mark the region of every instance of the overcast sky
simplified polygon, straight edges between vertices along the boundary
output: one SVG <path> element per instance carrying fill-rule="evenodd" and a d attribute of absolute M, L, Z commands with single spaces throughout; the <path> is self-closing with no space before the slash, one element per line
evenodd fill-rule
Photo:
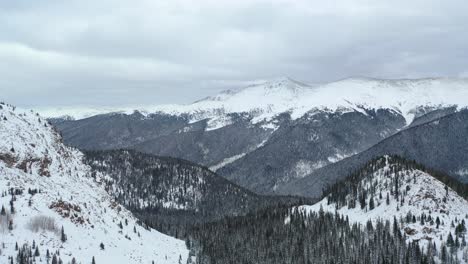
<path fill-rule="evenodd" d="M 196 1 L 116 0 L 28 0 L 0 0 L 0 99 L 24 107 L 64 106 L 68 105 L 111 106 L 186 103 L 228 88 L 240 87 L 250 80 L 287 76 L 308 83 L 326 82 L 355 75 L 386 78 L 413 78 L 435 76 L 468 76 L 468 2 L 464 0 L 394 0 L 390 1 L 362 0 L 317 1 L 229 0 Z"/>

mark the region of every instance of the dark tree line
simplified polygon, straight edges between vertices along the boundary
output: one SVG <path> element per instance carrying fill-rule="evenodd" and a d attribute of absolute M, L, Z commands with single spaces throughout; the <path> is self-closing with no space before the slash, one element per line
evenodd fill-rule
<path fill-rule="evenodd" d="M 398 225 L 396 219 L 392 224 L 390 221 L 373 223 L 369 221 L 365 227 L 356 224 L 350 225 L 349 220 L 341 216 L 323 212 L 313 213 L 307 213 L 284 207 L 276 207 L 243 217 L 227 218 L 221 221 L 203 224 L 193 229 L 187 243 L 192 248 L 192 254 L 197 254 L 197 263 L 202 264 L 256 263 L 261 264 L 310 264 L 328 264 L 349 263 L 370 264 L 383 263 L 387 264 L 414 263 L 435 263 L 436 259 L 442 258 L 443 263 L 459 263 L 446 249 L 440 252 L 432 245 L 427 249 L 423 251 L 417 242 L 407 244 L 404 237 L 398 229 L 394 229 L 391 225 Z"/>

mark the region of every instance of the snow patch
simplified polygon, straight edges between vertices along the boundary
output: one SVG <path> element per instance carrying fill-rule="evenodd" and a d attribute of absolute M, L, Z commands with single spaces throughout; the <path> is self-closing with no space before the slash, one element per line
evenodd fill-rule
<path fill-rule="evenodd" d="M 292 174 L 294 178 L 302 178 L 310 174 L 314 171 L 327 165 L 328 163 L 324 161 L 320 161 L 314 162 L 306 160 L 299 160 L 294 166 L 292 171 L 291 174 Z"/>
<path fill-rule="evenodd" d="M 248 149 L 248 151 L 243 153 L 238 154 L 224 159 L 219 163 L 215 165 L 209 167 L 210 170 L 215 172 L 221 168 L 238 160 L 242 158 L 248 154 L 254 151 L 259 148 L 263 147 L 266 143 L 268 140 L 268 138 L 267 138 L 257 145 Z"/>
<path fill-rule="evenodd" d="M 461 169 L 456 172 L 454 173 L 457 175 L 463 177 L 467 177 L 468 175 L 468 169 Z"/>
<path fill-rule="evenodd" d="M 348 157 L 352 156 L 354 154 L 348 154 L 336 153 L 336 154 L 327 158 L 327 160 L 331 163 L 335 163 Z"/>

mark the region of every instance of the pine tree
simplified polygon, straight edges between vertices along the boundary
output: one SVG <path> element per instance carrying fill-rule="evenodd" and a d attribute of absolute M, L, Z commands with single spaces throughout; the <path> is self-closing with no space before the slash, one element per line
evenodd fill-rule
<path fill-rule="evenodd" d="M 61 240 L 62 242 L 66 242 L 67 241 L 67 237 L 64 231 L 64 229 L 62 225 L 61 232 Z"/>
<path fill-rule="evenodd" d="M 451 233 L 450 232 L 447 238 L 447 242 L 446 243 L 448 247 L 450 247 L 454 246 L 454 241 L 453 237 Z"/>
<path fill-rule="evenodd" d="M 11 214 L 15 214 L 15 209 L 13 200 L 11 200 L 10 203 L 10 212 Z"/>
<path fill-rule="evenodd" d="M 373 210 L 375 206 L 374 203 L 374 199 L 372 195 L 369 201 L 369 210 Z"/>

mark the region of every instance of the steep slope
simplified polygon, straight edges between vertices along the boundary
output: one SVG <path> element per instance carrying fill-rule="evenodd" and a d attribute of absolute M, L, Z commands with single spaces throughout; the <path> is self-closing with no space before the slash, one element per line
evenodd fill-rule
<path fill-rule="evenodd" d="M 457 112 L 457 107 L 443 107 L 441 108 L 432 108 L 428 109 L 415 118 L 411 124 L 410 123 L 409 127 L 412 127 L 420 125 L 436 120 L 453 113 Z"/>
<path fill-rule="evenodd" d="M 28 263 L 28 259 L 35 258 L 36 263 L 45 263 L 54 258 L 59 258 L 67 264 L 74 258 L 78 263 L 90 263 L 93 257 L 97 263 L 150 263 L 154 260 L 158 263 L 178 263 L 186 260 L 188 254 L 184 242 L 170 237 L 151 229 L 144 228 L 134 216 L 106 193 L 103 183 L 107 176 L 99 173 L 91 175 L 91 168 L 82 162 L 83 155 L 78 151 L 62 145 L 60 137 L 47 122 L 33 112 L 23 112 L 10 105 L 0 104 L 0 193 L 0 204 L 3 208 L 0 214 L 0 241 L 3 245 L 0 251 L 0 263 L 9 263 L 12 256 L 19 263 Z M 20 250 L 14 250 L 17 244 Z M 32 252 L 34 257 L 28 256 Z M 46 252 L 50 253 L 48 259 Z"/>
<path fill-rule="evenodd" d="M 209 124 L 207 120 L 200 121 L 195 123 L 188 124 L 183 128 L 168 135 L 164 135 L 156 138 L 145 141 L 131 147 L 137 150 L 148 153 L 159 155 L 176 157 L 185 159 L 208 166 L 217 166 L 232 157 L 243 153 L 253 151 L 262 145 L 272 133 L 272 129 L 266 129 L 260 124 L 251 125 L 251 117 L 244 115 L 237 115 L 233 114 L 229 116 L 232 123 L 214 130 L 207 129 Z"/>
<path fill-rule="evenodd" d="M 212 166 L 220 163 L 226 158 L 254 149 L 271 135 L 272 130 L 263 128 L 260 124 L 252 125 L 250 116 L 233 114 L 229 116 L 233 123 L 215 130 L 208 129 L 209 125 L 207 120 L 203 120 L 192 123 L 187 116 L 175 116 L 159 113 L 145 116 L 139 112 L 128 115 L 115 113 L 95 116 L 79 120 L 65 120 L 57 119 L 50 121 L 60 130 L 66 144 L 86 150 L 102 150 L 124 148 L 131 148 L 148 153 L 163 156 L 171 156 L 185 159 L 208 166 Z"/>
<path fill-rule="evenodd" d="M 280 204 L 286 205 L 299 203 L 300 199 L 292 197 L 272 197 L 260 196 L 234 184 L 210 171 L 206 168 L 180 159 L 164 157 L 159 157 L 130 150 L 114 150 L 112 151 L 94 151 L 86 153 L 86 162 L 92 167 L 93 171 L 102 173 L 109 176 L 105 181 L 106 189 L 119 202 L 136 214 L 141 220 L 163 232 L 171 234 L 177 237 L 185 237 L 185 233 L 190 226 L 219 219 L 226 216 L 237 216 L 269 206 Z"/>
<path fill-rule="evenodd" d="M 393 232 L 399 236 L 404 234 L 408 242 L 417 241 L 425 251 L 440 252 L 445 251 L 441 247 L 447 246 L 450 252 L 458 252 L 458 256 L 464 262 L 468 261 L 468 248 L 465 243 L 468 238 L 466 227 L 468 223 L 468 201 L 463 198 L 456 192 L 424 170 L 420 165 L 395 156 L 386 156 L 369 161 L 364 167 L 344 180 L 330 187 L 324 199 L 313 206 L 303 206 L 298 209 L 308 212 L 334 212 L 348 217 L 350 222 L 368 226 L 369 221 L 375 224 L 377 220 L 389 221 L 392 225 Z M 464 195 L 468 198 L 468 191 Z"/>
<path fill-rule="evenodd" d="M 358 169 L 370 160 L 376 157 L 388 154 L 392 154 L 399 155 L 408 159 L 415 160 L 419 163 L 424 164 L 433 169 L 447 173 L 447 174 L 464 182 L 468 182 L 468 159 L 467 159 L 468 147 L 468 110 L 464 110 L 448 115 L 436 120 L 406 129 L 382 141 L 367 150 L 338 162 L 319 169 L 305 177 L 282 187 L 278 192 L 283 194 L 288 193 L 313 197 L 319 197 L 324 187 L 337 181 L 344 177 L 350 172 Z"/>
<path fill-rule="evenodd" d="M 397 132 L 400 127 L 404 125 L 404 120 L 396 111 L 380 109 L 376 111 L 368 110 L 364 113 L 356 111 L 343 111 L 327 112 L 321 111 L 311 112 L 296 120 L 284 121 L 278 129 L 270 136 L 268 141 L 262 146 L 217 170 L 219 174 L 258 193 L 272 194 L 280 187 L 290 182 L 300 179 L 321 168 L 366 149 L 389 136 Z"/>
<path fill-rule="evenodd" d="M 89 118 L 75 121 L 68 119 L 60 119 L 50 120 L 60 131 L 63 136 L 66 143 L 70 145 L 89 150 L 100 149 L 108 149 L 123 148 L 135 145 L 147 140 L 167 135 L 184 128 L 187 123 L 186 118 L 166 115 L 155 115 L 145 116 L 138 112 L 135 112 L 129 115 L 114 113 L 94 116 Z"/>

